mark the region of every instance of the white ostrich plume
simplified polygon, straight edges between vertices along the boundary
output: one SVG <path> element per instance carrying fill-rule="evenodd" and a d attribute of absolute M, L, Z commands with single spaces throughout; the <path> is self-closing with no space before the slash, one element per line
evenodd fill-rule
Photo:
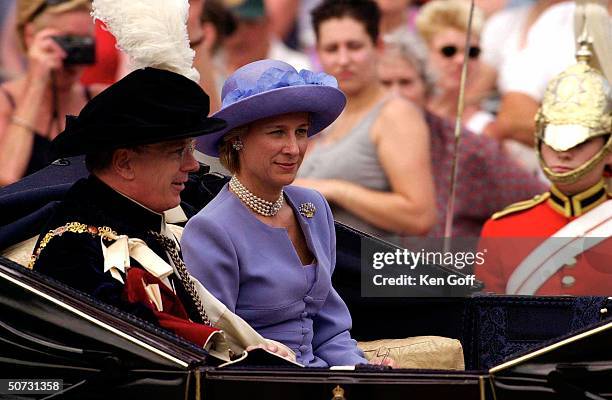
<path fill-rule="evenodd" d="M 92 16 L 102 21 L 116 38 L 117 46 L 129 56 L 135 68 L 152 67 L 171 71 L 185 76 L 197 82 L 200 75 L 192 65 L 195 53 L 190 47 L 186 24 L 189 7 L 188 0 L 93 0 Z"/>

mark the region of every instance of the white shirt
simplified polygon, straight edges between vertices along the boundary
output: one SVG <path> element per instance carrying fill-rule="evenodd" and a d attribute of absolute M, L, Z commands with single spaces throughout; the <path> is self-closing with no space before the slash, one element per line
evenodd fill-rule
<path fill-rule="evenodd" d="M 522 31 L 533 4 L 505 9 L 495 13 L 487 20 L 483 28 L 481 36 L 482 55 L 480 60 L 499 71 L 504 64 L 515 57 L 520 50 L 519 45 Z"/>
<path fill-rule="evenodd" d="M 520 92 L 528 95 L 538 102 L 542 100 L 547 84 L 550 80 L 575 62 L 575 43 L 573 26 L 574 22 L 574 12 L 575 6 L 574 2 L 563 2 L 555 5 L 546 10 L 534 24 L 530 30 L 525 48 L 521 50 L 508 62 L 502 66 L 498 83 L 502 92 Z"/>

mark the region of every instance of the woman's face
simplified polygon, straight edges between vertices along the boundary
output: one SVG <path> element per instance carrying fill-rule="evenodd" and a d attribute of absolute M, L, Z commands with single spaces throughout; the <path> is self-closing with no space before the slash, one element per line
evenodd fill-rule
<path fill-rule="evenodd" d="M 378 65 L 378 70 L 379 80 L 385 88 L 411 101 L 420 106 L 424 106 L 426 99 L 426 87 L 421 77 L 411 63 L 398 54 L 389 54 L 382 57 Z"/>
<path fill-rule="evenodd" d="M 74 10 L 56 14 L 52 14 L 48 13 L 41 15 L 39 25 L 37 22 L 37 32 L 45 28 L 50 28 L 58 31 L 58 36 L 86 36 L 94 38 L 94 24 L 92 19 L 88 12 L 84 10 Z M 56 76 L 56 85 L 61 88 L 70 86 L 79 80 L 85 66 L 81 65 L 66 65 L 59 70 Z"/>
<path fill-rule="evenodd" d="M 242 137 L 243 149 L 239 151 L 239 161 L 240 169 L 237 175 L 243 183 L 272 191 L 280 190 L 284 186 L 291 184 L 295 179 L 298 169 L 302 162 L 308 143 L 309 114 L 305 112 L 290 113 L 263 119 L 251 123 L 247 131 Z"/>
<path fill-rule="evenodd" d="M 333 18 L 320 23 L 317 47 L 318 54 L 324 71 L 337 79 L 340 88 L 348 96 L 356 94 L 362 90 L 368 85 L 376 81 L 376 64 L 377 50 L 375 44 L 371 39 L 362 23 L 349 17 Z"/>
<path fill-rule="evenodd" d="M 466 32 L 452 28 L 447 28 L 440 31 L 433 36 L 428 44 L 429 50 L 429 66 L 434 74 L 436 87 L 443 92 L 450 91 L 457 91 L 460 86 L 460 81 L 461 73 L 464 57 Z M 480 52 L 479 43 L 479 39 L 477 35 L 471 35 L 470 53 L 467 78 L 469 82 L 473 76 L 477 76 L 479 67 L 478 58 Z"/>

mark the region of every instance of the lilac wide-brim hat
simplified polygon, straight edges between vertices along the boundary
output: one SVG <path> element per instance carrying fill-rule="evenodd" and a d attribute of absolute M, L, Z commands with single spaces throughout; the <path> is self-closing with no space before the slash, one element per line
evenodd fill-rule
<path fill-rule="evenodd" d="M 342 112 L 346 103 L 346 97 L 337 87 L 337 81 L 330 75 L 303 70 L 298 73 L 292 66 L 284 62 L 270 59 L 253 62 L 238 69 L 226 80 L 222 90 L 222 108 L 212 116 L 225 120 L 227 124 L 226 128 L 215 133 L 197 138 L 197 149 L 210 156 L 219 157 L 219 142 L 224 135 L 233 129 L 264 118 L 295 112 L 310 112 L 310 125 L 308 137 L 318 133 L 331 124 Z"/>

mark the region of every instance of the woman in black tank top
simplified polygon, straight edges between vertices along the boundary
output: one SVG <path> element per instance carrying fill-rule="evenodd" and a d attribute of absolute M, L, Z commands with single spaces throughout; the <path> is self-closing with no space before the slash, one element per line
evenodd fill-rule
<path fill-rule="evenodd" d="M 0 85 L 0 187 L 16 181 L 26 175 L 34 172 L 51 162 L 50 145 L 52 139 L 64 129 L 64 121 L 65 115 L 78 113 L 83 106 L 103 88 L 85 88 L 79 82 L 85 60 L 74 59 L 60 43 L 62 37 L 73 36 L 79 37 L 83 40 L 93 39 L 94 25 L 90 15 L 90 0 L 67 0 L 54 4 L 49 4 L 44 0 L 25 1 L 19 0 L 17 4 L 17 25 L 18 35 L 27 53 L 28 66 L 25 75 Z"/>

